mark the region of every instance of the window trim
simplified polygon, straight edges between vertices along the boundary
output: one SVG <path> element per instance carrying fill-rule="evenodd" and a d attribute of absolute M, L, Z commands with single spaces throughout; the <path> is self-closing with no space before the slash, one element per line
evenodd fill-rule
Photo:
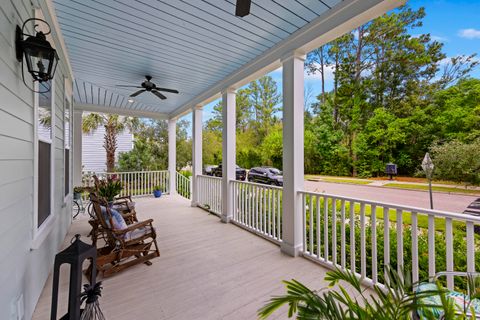
<path fill-rule="evenodd" d="M 72 147 L 73 143 L 73 101 L 71 93 L 71 90 L 67 90 L 69 78 L 65 77 L 64 88 L 64 97 L 63 104 L 64 102 L 63 115 L 63 123 L 64 127 L 63 131 L 64 135 L 63 152 L 63 162 L 65 166 L 65 150 L 69 150 L 69 161 L 68 165 L 69 167 L 69 193 L 65 195 L 65 167 L 63 171 L 64 180 L 62 189 L 64 197 L 63 203 L 65 207 L 71 201 L 73 193 L 73 179 L 72 175 L 73 167 Z M 68 100 L 69 112 L 69 138 L 68 148 L 66 147 L 65 140 L 65 104 Z"/>
<path fill-rule="evenodd" d="M 51 82 L 51 131 L 50 140 L 41 138 L 37 135 L 39 131 L 38 126 L 39 114 L 38 110 L 39 106 L 39 93 L 34 93 L 34 115 L 33 119 L 34 123 L 33 150 L 34 148 L 33 161 L 34 166 L 33 189 L 33 233 L 31 245 L 32 250 L 38 249 L 53 229 L 57 216 L 55 213 L 55 199 L 54 195 L 55 185 L 55 127 L 56 123 L 55 104 L 55 77 Z M 50 145 L 50 213 L 40 226 L 38 226 L 38 177 L 39 145 L 39 141 L 51 144 Z M 38 91 L 39 87 L 37 81 L 34 85 L 35 90 Z"/>

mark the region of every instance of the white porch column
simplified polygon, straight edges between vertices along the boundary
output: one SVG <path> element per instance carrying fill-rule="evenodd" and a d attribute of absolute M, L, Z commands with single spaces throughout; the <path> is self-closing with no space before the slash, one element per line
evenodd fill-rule
<path fill-rule="evenodd" d="M 283 69 L 283 175 L 284 179 L 283 194 L 283 212 L 282 235 L 283 239 L 281 247 L 281 251 L 292 256 L 297 256 L 302 248 L 303 241 L 301 201 L 296 191 L 303 190 L 304 182 L 304 64 L 305 56 L 299 54 L 293 53 L 282 59 Z"/>
<path fill-rule="evenodd" d="M 202 106 L 198 106 L 193 108 L 192 113 L 192 174 L 192 189 L 191 206 L 197 206 L 198 202 L 198 196 L 199 194 L 197 186 L 197 176 L 202 174 L 202 169 L 203 165 L 202 158 L 202 134 L 203 124 L 202 120 L 203 112 Z"/>
<path fill-rule="evenodd" d="M 222 214 L 221 221 L 227 223 L 233 218 L 233 199 L 231 195 L 231 190 L 229 182 L 230 181 L 235 179 L 236 155 L 236 91 L 232 89 L 228 89 L 222 93 L 222 121 L 223 123 L 222 138 Z"/>
<path fill-rule="evenodd" d="M 169 119 L 168 122 L 168 160 L 169 182 L 169 190 L 170 194 L 176 194 L 176 119 Z"/>
<path fill-rule="evenodd" d="M 82 122 L 83 110 L 74 110 L 73 115 L 73 144 L 72 148 L 73 154 L 73 186 L 82 186 Z"/>

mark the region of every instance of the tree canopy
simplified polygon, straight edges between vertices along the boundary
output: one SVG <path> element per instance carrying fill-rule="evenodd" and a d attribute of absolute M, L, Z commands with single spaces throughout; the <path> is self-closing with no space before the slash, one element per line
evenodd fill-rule
<path fill-rule="evenodd" d="M 320 93 L 312 103 L 305 106 L 305 172 L 334 175 L 372 176 L 384 174 L 385 165 L 390 162 L 397 163 L 401 175 L 416 175 L 425 152 L 433 150 L 440 157 L 441 146 L 451 142 L 469 145 L 462 149 L 453 144 L 449 150 L 469 150 L 478 144 L 480 132 L 480 80 L 469 78 L 469 74 L 479 63 L 476 54 L 447 57 L 443 50 L 443 44 L 435 40 L 428 34 L 417 34 L 426 13 L 424 8 L 413 9 L 405 5 L 370 22 L 309 53 L 305 65 L 306 73 L 320 75 Z M 273 78 L 267 75 L 238 90 L 236 97 L 236 132 L 237 164 L 247 168 L 262 165 L 282 166 L 282 97 Z M 122 155 L 119 167 L 143 169 L 166 168 L 167 142 L 166 123 L 159 121 L 149 123 L 137 134 L 134 151 Z M 214 105 L 212 117 L 205 122 L 203 136 L 203 164 L 220 164 L 222 155 L 222 102 Z M 190 142 L 183 124 L 179 124 L 177 134 L 179 168 L 190 161 Z M 307 103 L 311 100 L 311 89 L 306 88 Z"/>

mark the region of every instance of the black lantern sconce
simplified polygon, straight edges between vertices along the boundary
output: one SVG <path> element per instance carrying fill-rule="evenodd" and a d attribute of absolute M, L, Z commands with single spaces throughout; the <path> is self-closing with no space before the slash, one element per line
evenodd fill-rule
<path fill-rule="evenodd" d="M 24 22 L 21 28 L 17 25 L 16 32 L 16 57 L 19 62 L 22 62 L 24 56 L 28 71 L 32 75 L 34 82 L 37 81 L 40 83 L 49 81 L 53 78 L 59 59 L 56 51 L 47 40 L 46 36 L 51 33 L 51 29 L 48 23 L 42 19 L 30 18 Z M 45 24 L 48 28 L 48 32 L 37 31 L 38 24 L 35 24 L 34 29 L 36 34 L 34 35 L 27 34 L 24 32 L 26 24 L 31 21 L 37 21 Z M 23 62 L 22 65 L 22 78 L 26 86 L 29 87 L 25 82 L 23 68 Z"/>

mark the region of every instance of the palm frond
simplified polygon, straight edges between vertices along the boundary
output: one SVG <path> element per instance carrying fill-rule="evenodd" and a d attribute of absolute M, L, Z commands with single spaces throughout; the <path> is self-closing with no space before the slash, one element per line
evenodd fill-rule
<path fill-rule="evenodd" d="M 106 120 L 104 116 L 98 113 L 90 113 L 86 115 L 85 115 L 82 120 L 82 131 L 85 133 L 91 133 L 96 130 L 102 125 L 106 124 Z"/>

